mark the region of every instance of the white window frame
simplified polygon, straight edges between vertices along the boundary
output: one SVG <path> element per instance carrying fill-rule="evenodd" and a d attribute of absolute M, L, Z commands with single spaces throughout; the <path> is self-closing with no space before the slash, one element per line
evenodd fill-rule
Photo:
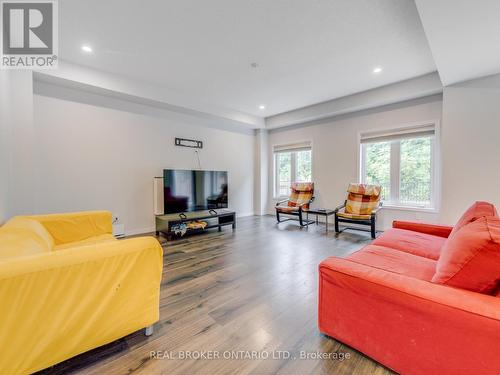
<path fill-rule="evenodd" d="M 382 208 L 394 209 L 410 211 L 420 211 L 434 213 L 438 213 L 440 209 L 441 191 L 441 177 L 440 129 L 440 124 L 439 120 L 430 120 L 430 121 L 407 124 L 400 126 L 381 129 L 377 130 L 377 132 L 387 133 L 398 132 L 404 133 L 419 127 L 434 126 L 434 138 L 431 147 L 431 205 L 427 207 L 403 204 L 399 202 L 400 172 L 400 142 L 391 143 L 391 195 L 393 199 L 396 191 L 397 201 L 392 200 L 384 202 Z M 364 132 L 358 132 L 358 144 L 359 148 L 358 157 L 358 175 L 360 183 L 364 183 L 365 171 L 364 161 L 366 157 L 364 154 L 365 150 L 363 146 L 362 140 Z M 392 176 L 399 176 L 393 179 Z"/>
<path fill-rule="evenodd" d="M 310 149 L 311 153 L 311 181 L 313 181 L 313 150 L 312 141 L 303 141 L 296 143 L 292 144 L 280 145 L 280 144 L 272 146 L 272 150 L 273 166 L 274 171 L 273 176 L 274 176 L 273 187 L 273 199 L 283 199 L 288 197 L 290 195 L 279 195 L 279 180 L 277 164 L 277 156 L 279 153 L 290 152 L 292 153 L 291 160 L 291 182 L 295 182 L 296 174 L 296 168 L 297 163 L 296 152 L 301 151 L 305 149 Z M 299 148 L 297 145 L 305 145 Z M 280 148 L 280 151 L 276 151 L 276 148 Z"/>

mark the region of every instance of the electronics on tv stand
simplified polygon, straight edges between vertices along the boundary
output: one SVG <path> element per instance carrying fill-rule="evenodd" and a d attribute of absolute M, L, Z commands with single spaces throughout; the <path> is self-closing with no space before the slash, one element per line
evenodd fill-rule
<path fill-rule="evenodd" d="M 156 215 L 156 234 L 158 235 L 162 234 L 170 239 L 196 233 L 201 233 L 210 229 L 217 228 L 220 232 L 224 226 L 231 226 L 234 230 L 236 226 L 236 213 L 230 210 L 224 209 L 218 211 L 212 209 L 208 210 L 184 212 L 175 214 Z M 195 223 L 197 225 L 191 225 Z"/>

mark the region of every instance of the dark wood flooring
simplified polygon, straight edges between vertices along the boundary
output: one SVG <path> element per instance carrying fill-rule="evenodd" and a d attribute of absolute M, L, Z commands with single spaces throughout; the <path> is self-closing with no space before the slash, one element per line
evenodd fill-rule
<path fill-rule="evenodd" d="M 164 248 L 164 271 L 161 291 L 160 318 L 151 337 L 145 337 L 142 330 L 117 341 L 66 361 L 42 372 L 46 374 L 77 373 L 82 374 L 388 374 L 392 372 L 353 349 L 319 333 L 317 326 L 317 304 L 318 262 L 331 255 L 344 256 L 356 250 L 370 241 L 368 233 L 347 231 L 336 237 L 334 232 L 325 233 L 323 225 L 300 228 L 294 221 L 277 225 L 273 216 L 240 218 L 235 232 L 228 228 L 167 243 L 161 238 Z M 178 356 L 199 355 L 202 350 L 207 355 L 219 355 L 221 359 L 200 359 L 180 360 Z M 314 358 L 319 353 L 336 353 L 337 357 L 349 354 L 350 358 L 342 360 Z M 159 352 L 163 359 L 151 358 L 151 351 Z M 310 355 L 311 359 L 300 359 L 301 352 Z M 227 356 L 239 357 L 231 359 L 223 359 Z"/>

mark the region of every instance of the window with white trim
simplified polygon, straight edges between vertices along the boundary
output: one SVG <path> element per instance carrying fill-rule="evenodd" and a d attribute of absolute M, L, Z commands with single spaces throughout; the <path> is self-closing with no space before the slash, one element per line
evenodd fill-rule
<path fill-rule="evenodd" d="M 292 182 L 310 182 L 312 178 L 312 157 L 311 142 L 304 142 L 294 144 L 274 146 L 273 148 L 275 177 L 274 182 L 274 197 L 284 197 L 290 195 L 290 187 Z"/>
<path fill-rule="evenodd" d="M 362 183 L 382 185 L 382 200 L 386 205 L 395 206 L 433 209 L 436 205 L 436 181 L 435 164 L 436 132 L 434 123 L 415 127 L 379 132 L 374 132 L 361 134 L 361 159 L 360 178 Z"/>

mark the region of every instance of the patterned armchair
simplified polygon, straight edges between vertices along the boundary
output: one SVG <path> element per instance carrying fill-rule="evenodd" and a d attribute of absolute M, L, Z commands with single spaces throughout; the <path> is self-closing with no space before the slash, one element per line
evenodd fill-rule
<path fill-rule="evenodd" d="M 303 216 L 303 212 L 308 209 L 310 204 L 314 199 L 314 183 L 310 182 L 305 183 L 292 183 L 291 188 L 291 193 L 289 198 L 281 201 L 276 204 L 276 215 L 278 223 L 294 219 L 291 218 L 280 220 L 280 214 L 298 216 L 300 225 L 305 226 L 309 225 L 312 221 L 308 221 L 304 223 Z"/>
<path fill-rule="evenodd" d="M 375 185 L 370 185 L 351 183 L 348 188 L 348 197 L 344 204 L 335 209 L 335 231 L 339 234 L 339 223 L 341 222 L 354 224 L 369 225 L 372 238 L 376 237 L 375 231 L 376 215 L 382 205 L 380 201 L 381 190 L 381 186 Z M 357 229 L 352 227 L 349 229 Z"/>

